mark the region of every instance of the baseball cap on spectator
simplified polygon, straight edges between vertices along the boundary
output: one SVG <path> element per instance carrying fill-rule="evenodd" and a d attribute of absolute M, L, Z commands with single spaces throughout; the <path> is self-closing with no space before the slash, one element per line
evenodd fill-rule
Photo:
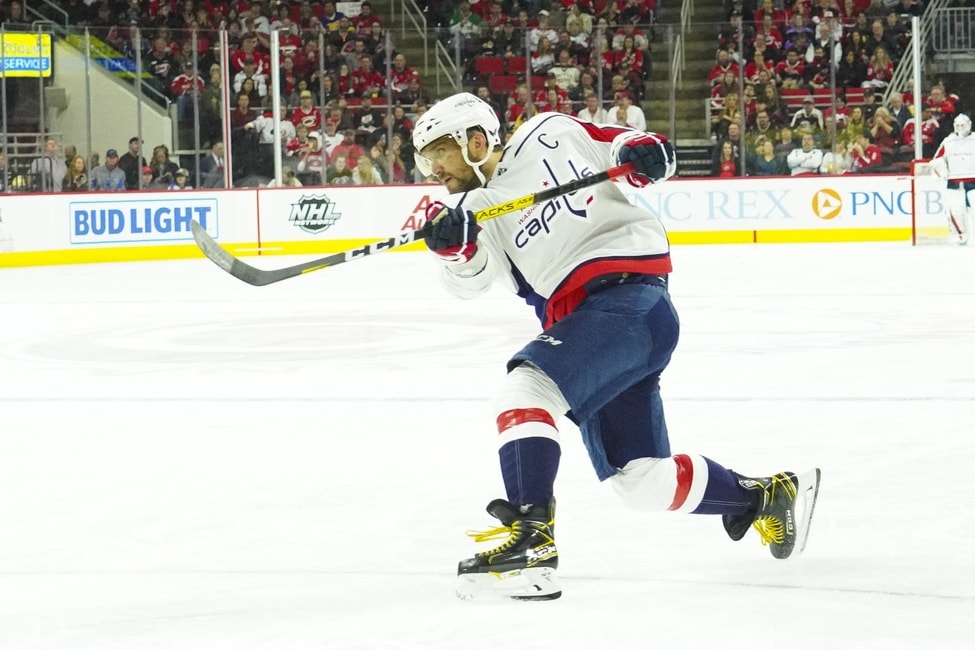
<path fill-rule="evenodd" d="M 833 12 L 829 10 L 827 10 L 823 13 L 823 17 L 826 18 L 830 18 L 834 16 Z"/>
<path fill-rule="evenodd" d="M 300 94 L 300 99 L 309 98 L 313 98 L 313 96 L 310 90 L 302 90 Z"/>
<path fill-rule="evenodd" d="M 143 174 L 152 174 L 153 172 L 151 167 L 147 166 L 143 166 L 141 170 L 142 175 Z"/>
<path fill-rule="evenodd" d="M 107 150 L 106 154 L 106 158 L 118 157 L 118 153 L 116 149 L 112 148 Z"/>
<path fill-rule="evenodd" d="M 134 143 L 132 142 L 137 142 L 141 144 L 143 141 L 138 136 L 134 136 L 129 140 L 129 144 Z"/>
<path fill-rule="evenodd" d="M 615 94 L 617 99 L 629 98 L 629 96 L 628 92 L 624 91 L 621 91 Z"/>
<path fill-rule="evenodd" d="M 803 104 L 810 103 L 810 104 L 814 104 L 815 102 L 813 97 L 812 96 L 808 96 L 803 99 Z"/>
<path fill-rule="evenodd" d="M 538 16 L 544 16 L 548 17 L 550 14 L 548 10 L 543 9 L 539 11 L 538 12 Z"/>
<path fill-rule="evenodd" d="M 179 176 L 189 177 L 189 171 L 185 168 L 179 168 L 174 175 Z"/>

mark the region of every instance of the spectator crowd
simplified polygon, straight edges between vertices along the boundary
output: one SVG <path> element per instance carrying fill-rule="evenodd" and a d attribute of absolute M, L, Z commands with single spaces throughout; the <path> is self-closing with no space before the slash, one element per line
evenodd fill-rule
<path fill-rule="evenodd" d="M 910 16 L 921 16 L 925 8 L 922 0 L 796 0 L 789 2 L 736 0 L 729 5 L 726 24 L 718 31 L 715 62 L 709 74 L 712 139 L 715 145 L 711 171 L 714 176 L 874 173 L 906 169 L 914 157 L 915 143 L 920 137 L 924 157 L 930 157 L 944 137 L 951 132 L 953 117 L 962 110 L 960 97 L 936 82 L 925 97 L 915 99 L 909 91 L 890 87 L 898 61 L 903 57 L 910 38 Z M 915 133 L 914 113 L 921 110 L 921 134 Z"/>
<path fill-rule="evenodd" d="M 145 151 L 138 136 L 103 155 L 79 156 L 76 148 L 49 137 L 39 155 L 22 174 L 3 174 L 5 188 L 57 191 L 167 189 L 222 186 L 228 175 L 234 184 L 263 184 L 273 177 L 275 147 L 283 153 L 285 185 L 407 183 L 422 180 L 414 167 L 411 140 L 413 122 L 435 99 L 404 52 L 396 50 L 383 19 L 366 0 L 355 15 L 344 15 L 332 0 L 101 0 L 68 0 L 61 5 L 71 21 L 131 61 L 140 60 L 155 94 L 176 107 L 178 148 L 206 151 L 174 159 L 167 144 Z M 922 0 L 728 0 L 726 22 L 717 32 L 715 62 L 708 76 L 714 176 L 871 172 L 894 169 L 913 158 L 914 142 L 919 137 L 928 156 L 951 129 L 951 119 L 961 109 L 959 97 L 938 83 L 920 100 L 889 87 L 909 39 L 909 17 L 924 13 Z M 466 86 L 494 107 L 507 139 L 528 117 L 551 110 L 589 121 L 647 129 L 642 103 L 651 76 L 656 4 L 654 0 L 419 0 L 418 4 L 463 73 Z M 0 2 L 4 24 L 14 28 L 24 20 L 20 1 Z M 272 73 L 270 35 L 275 28 L 280 34 L 279 73 Z M 280 90 L 281 129 L 275 128 L 271 98 Z M 232 153 L 229 174 L 223 168 L 226 137 Z M 913 114 L 922 111 L 922 133 L 914 134 Z M 227 38 L 228 56 L 221 57 L 221 34 Z"/>
<path fill-rule="evenodd" d="M 383 20 L 366 0 L 355 15 L 344 15 L 331 0 L 276 1 L 160 0 L 68 0 L 61 4 L 70 21 L 133 62 L 141 60 L 152 95 L 176 106 L 178 149 L 198 132 L 200 150 L 224 147 L 224 119 L 228 120 L 234 182 L 272 178 L 274 147 L 281 147 L 285 160 L 285 184 L 306 184 L 370 182 L 399 183 L 418 181 L 411 148 L 412 124 L 433 99 L 419 74 L 393 44 Z M 493 104 L 508 134 L 535 112 L 561 111 L 591 119 L 646 128 L 641 104 L 651 69 L 654 0 L 445 0 L 422 0 L 418 3 L 444 43 L 456 53 L 469 87 Z M 144 156 L 137 167 L 152 168 L 151 187 L 176 185 L 176 171 L 154 163 L 159 149 L 143 153 L 139 142 L 135 150 Z M 480 73 L 479 62 L 489 57 L 500 59 L 514 86 L 501 90 L 491 86 L 490 75 Z M 38 166 L 26 183 L 37 189 L 61 186 L 61 165 Z M 94 168 L 111 164 L 107 151 L 104 161 L 85 160 L 86 170 L 72 171 L 71 189 L 81 189 L 80 177 L 104 190 Z M 280 31 L 280 74 L 272 75 L 270 35 L 273 28 Z M 275 86 L 280 90 L 283 127 L 274 134 L 271 100 Z M 209 156 L 184 160 L 192 178 Z M 142 177 L 129 171 L 125 187 L 146 187 Z M 210 170 L 201 185 L 218 185 L 222 176 Z M 226 34 L 230 56 L 221 60 L 221 33 Z M 230 107 L 223 106 L 224 84 L 229 84 Z"/>

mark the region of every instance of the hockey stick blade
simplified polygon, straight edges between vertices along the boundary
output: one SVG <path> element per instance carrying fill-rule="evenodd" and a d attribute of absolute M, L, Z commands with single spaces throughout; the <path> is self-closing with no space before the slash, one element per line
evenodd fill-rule
<path fill-rule="evenodd" d="M 254 286 L 263 286 L 308 273 L 404 246 L 422 239 L 422 230 L 404 231 L 395 236 L 346 251 L 336 253 L 300 264 L 273 270 L 260 269 L 245 263 L 218 244 L 197 221 L 193 220 L 191 224 L 192 233 L 197 245 L 207 258 L 231 275 Z M 631 162 L 586 177 L 484 209 L 475 213 L 476 221 L 484 221 L 498 217 L 599 183 L 632 173 L 635 167 Z"/>

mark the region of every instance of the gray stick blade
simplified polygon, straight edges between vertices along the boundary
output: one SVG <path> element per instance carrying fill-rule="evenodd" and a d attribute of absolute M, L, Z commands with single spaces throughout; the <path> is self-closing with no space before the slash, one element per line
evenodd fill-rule
<path fill-rule="evenodd" d="M 205 230 L 196 220 L 191 220 L 191 228 L 193 236 L 198 246 L 205 255 L 208 258 L 228 273 L 232 272 L 233 265 L 236 260 L 234 256 L 221 247 Z"/>

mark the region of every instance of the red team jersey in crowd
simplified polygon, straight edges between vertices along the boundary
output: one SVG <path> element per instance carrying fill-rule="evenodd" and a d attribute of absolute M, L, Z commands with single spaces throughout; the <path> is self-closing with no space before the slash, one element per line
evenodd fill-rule
<path fill-rule="evenodd" d="M 300 107 L 293 109 L 291 121 L 296 125 L 301 124 L 306 125 L 310 131 L 317 131 L 321 129 L 322 125 L 322 116 L 321 112 L 318 108 L 313 106 L 308 111 Z"/>

